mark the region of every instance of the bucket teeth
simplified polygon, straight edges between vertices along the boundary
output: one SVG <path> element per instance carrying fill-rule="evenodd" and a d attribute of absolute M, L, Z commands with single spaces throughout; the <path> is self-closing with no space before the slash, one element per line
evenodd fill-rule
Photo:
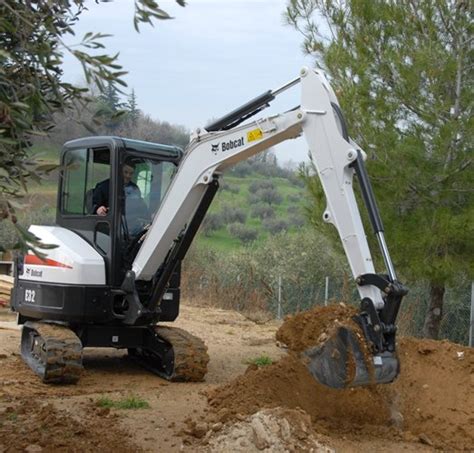
<path fill-rule="evenodd" d="M 303 353 L 308 370 L 319 383 L 334 388 L 344 388 L 392 382 L 399 375 L 399 363 L 395 353 L 385 352 L 373 355 L 369 350 L 368 345 L 360 342 L 366 341 L 346 327 L 339 327 L 332 336 L 321 344 L 306 350 Z"/>

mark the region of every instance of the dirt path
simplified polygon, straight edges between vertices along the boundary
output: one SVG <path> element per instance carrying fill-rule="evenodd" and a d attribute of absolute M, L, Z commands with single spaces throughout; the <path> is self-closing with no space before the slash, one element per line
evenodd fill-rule
<path fill-rule="evenodd" d="M 208 395 L 247 372 L 247 360 L 264 355 L 276 360 L 287 354 L 276 346 L 274 339 L 279 325 L 276 321 L 259 326 L 236 313 L 217 309 L 183 306 L 178 322 L 172 324 L 203 338 L 209 348 L 210 362 L 206 382 L 197 384 L 169 383 L 147 372 L 125 358 L 123 353 L 112 350 L 86 350 L 84 360 L 85 372 L 76 386 L 47 386 L 40 383 L 21 360 L 18 354 L 20 331 L 0 328 L 0 451 L 87 451 L 98 449 L 105 451 L 256 451 L 267 448 L 267 451 L 285 451 L 285 445 L 275 444 L 268 450 L 265 430 L 277 430 L 284 438 L 291 425 L 294 450 L 332 451 L 353 452 L 365 451 L 382 452 L 413 452 L 434 451 L 436 447 L 429 438 L 400 431 L 399 427 L 389 425 L 372 429 L 361 423 L 360 430 L 354 429 L 335 431 L 331 429 L 332 420 L 323 418 L 316 424 L 312 423 L 308 414 L 290 405 L 253 414 L 242 413 L 229 420 L 225 416 L 211 424 L 213 407 L 208 405 Z M 150 404 L 148 409 L 107 409 L 97 405 L 98 399 L 120 400 L 130 396 L 138 397 Z M 12 316 L 0 312 L 0 321 L 12 321 Z M 433 361 L 436 355 L 425 351 L 424 355 Z M 463 415 L 474 422 L 472 411 Z M 465 391 L 471 393 L 473 380 Z M 283 391 L 291 393 L 291 385 Z M 455 385 L 469 385 L 457 381 Z M 435 360 L 432 372 L 436 372 Z M 424 390 L 420 381 L 420 393 Z M 305 400 L 305 394 L 297 397 Z M 429 405 L 428 398 L 423 404 Z M 453 348 L 454 358 L 457 351 Z"/>

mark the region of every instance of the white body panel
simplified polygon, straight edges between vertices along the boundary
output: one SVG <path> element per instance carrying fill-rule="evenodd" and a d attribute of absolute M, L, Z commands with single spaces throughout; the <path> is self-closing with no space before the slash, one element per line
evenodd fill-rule
<path fill-rule="evenodd" d="M 327 209 L 323 218 L 337 228 L 354 277 L 375 272 L 365 233 L 352 187 L 354 172 L 350 165 L 357 155 L 355 143 L 345 141 L 338 129 L 331 102 L 338 104 L 336 97 L 325 77 L 319 72 L 304 68 L 301 72 L 301 105 L 299 109 L 259 120 L 253 121 L 246 125 L 235 127 L 228 131 L 210 132 L 199 130 L 191 137 L 191 142 L 142 246 L 133 263 L 133 270 L 138 280 L 150 280 L 164 261 L 180 232 L 186 228 L 214 175 L 237 163 L 285 140 L 295 138 L 304 132 L 311 155 L 316 165 L 327 200 Z M 382 308 L 384 303 L 379 290 L 373 286 L 358 286 L 360 297 L 369 297 L 377 308 Z M 296 84 L 292 81 L 288 86 Z"/>
<path fill-rule="evenodd" d="M 42 261 L 30 252 L 25 257 L 25 262 L 23 272 L 18 278 L 22 280 L 37 281 L 43 283 L 71 284 L 76 285 L 106 285 L 104 258 L 89 244 L 77 234 L 67 229 L 56 226 L 43 226 L 31 225 L 29 231 L 39 238 L 42 243 L 58 245 L 53 249 L 37 249 L 47 256 Z"/>

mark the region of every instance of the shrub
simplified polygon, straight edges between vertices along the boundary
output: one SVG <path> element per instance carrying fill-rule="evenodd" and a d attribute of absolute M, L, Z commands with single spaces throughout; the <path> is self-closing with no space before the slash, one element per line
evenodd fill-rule
<path fill-rule="evenodd" d="M 263 189 L 258 192 L 258 194 L 261 200 L 262 201 L 271 205 L 274 204 L 278 205 L 282 203 L 283 199 L 283 198 L 280 194 L 276 189 Z"/>
<path fill-rule="evenodd" d="M 248 243 L 253 241 L 257 239 L 258 235 L 258 230 L 254 228 L 243 225 L 239 223 L 231 223 L 227 228 L 230 235 L 238 239 L 243 243 Z"/>
<path fill-rule="evenodd" d="M 298 203 L 301 199 L 301 194 L 289 194 L 287 197 L 287 201 L 291 203 Z"/>
<path fill-rule="evenodd" d="M 228 184 L 230 183 L 223 182 L 220 186 L 221 190 L 223 191 L 227 191 L 233 194 L 236 194 L 240 192 L 240 187 L 236 185 Z"/>
<path fill-rule="evenodd" d="M 260 180 L 253 181 L 249 186 L 249 192 L 251 193 L 255 193 L 260 190 L 265 189 L 275 189 L 275 185 L 274 185 L 273 181 L 266 179 L 258 179 Z"/>
<path fill-rule="evenodd" d="M 204 219 L 201 227 L 203 232 L 206 237 L 209 237 L 212 232 L 217 230 L 221 228 L 223 225 L 223 220 L 220 214 L 214 213 L 207 213 Z"/>
<path fill-rule="evenodd" d="M 252 205 L 259 204 L 261 201 L 261 199 L 258 193 L 250 193 L 248 197 L 247 198 L 248 203 Z"/>
<path fill-rule="evenodd" d="M 288 222 L 282 219 L 264 219 L 263 222 L 263 227 L 268 231 L 273 234 L 280 233 L 280 232 L 288 230 L 289 226 Z"/>
<path fill-rule="evenodd" d="M 237 207 L 233 207 L 229 205 L 224 205 L 221 210 L 220 215 L 224 224 L 228 225 L 232 223 L 245 223 L 247 216 L 246 212 L 242 209 Z"/>
<path fill-rule="evenodd" d="M 305 218 L 299 215 L 295 215 L 290 217 L 289 222 L 290 226 L 295 226 L 293 227 L 299 228 L 303 227 L 305 224 Z"/>
<path fill-rule="evenodd" d="M 253 205 L 251 212 L 251 217 L 261 219 L 261 220 L 275 217 L 275 213 L 274 209 L 270 206 L 263 204 Z"/>
<path fill-rule="evenodd" d="M 287 209 L 287 213 L 290 215 L 294 215 L 302 213 L 301 212 L 301 208 L 298 206 L 289 206 Z"/>
<path fill-rule="evenodd" d="M 231 174 L 232 174 L 239 177 L 244 177 L 248 175 L 252 172 L 252 168 L 251 164 L 247 161 L 243 161 L 238 164 L 231 169 Z"/>

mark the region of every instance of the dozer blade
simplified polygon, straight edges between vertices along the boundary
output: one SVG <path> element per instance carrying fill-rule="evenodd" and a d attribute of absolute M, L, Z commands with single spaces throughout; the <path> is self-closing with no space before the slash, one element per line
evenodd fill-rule
<path fill-rule="evenodd" d="M 334 388 L 344 388 L 392 382 L 399 375 L 399 361 L 394 353 L 386 352 L 374 355 L 369 350 L 368 345 L 359 343 L 365 339 L 359 339 L 357 334 L 347 327 L 338 327 L 334 334 L 321 344 L 303 352 L 307 367 L 315 379 L 322 384 Z"/>

